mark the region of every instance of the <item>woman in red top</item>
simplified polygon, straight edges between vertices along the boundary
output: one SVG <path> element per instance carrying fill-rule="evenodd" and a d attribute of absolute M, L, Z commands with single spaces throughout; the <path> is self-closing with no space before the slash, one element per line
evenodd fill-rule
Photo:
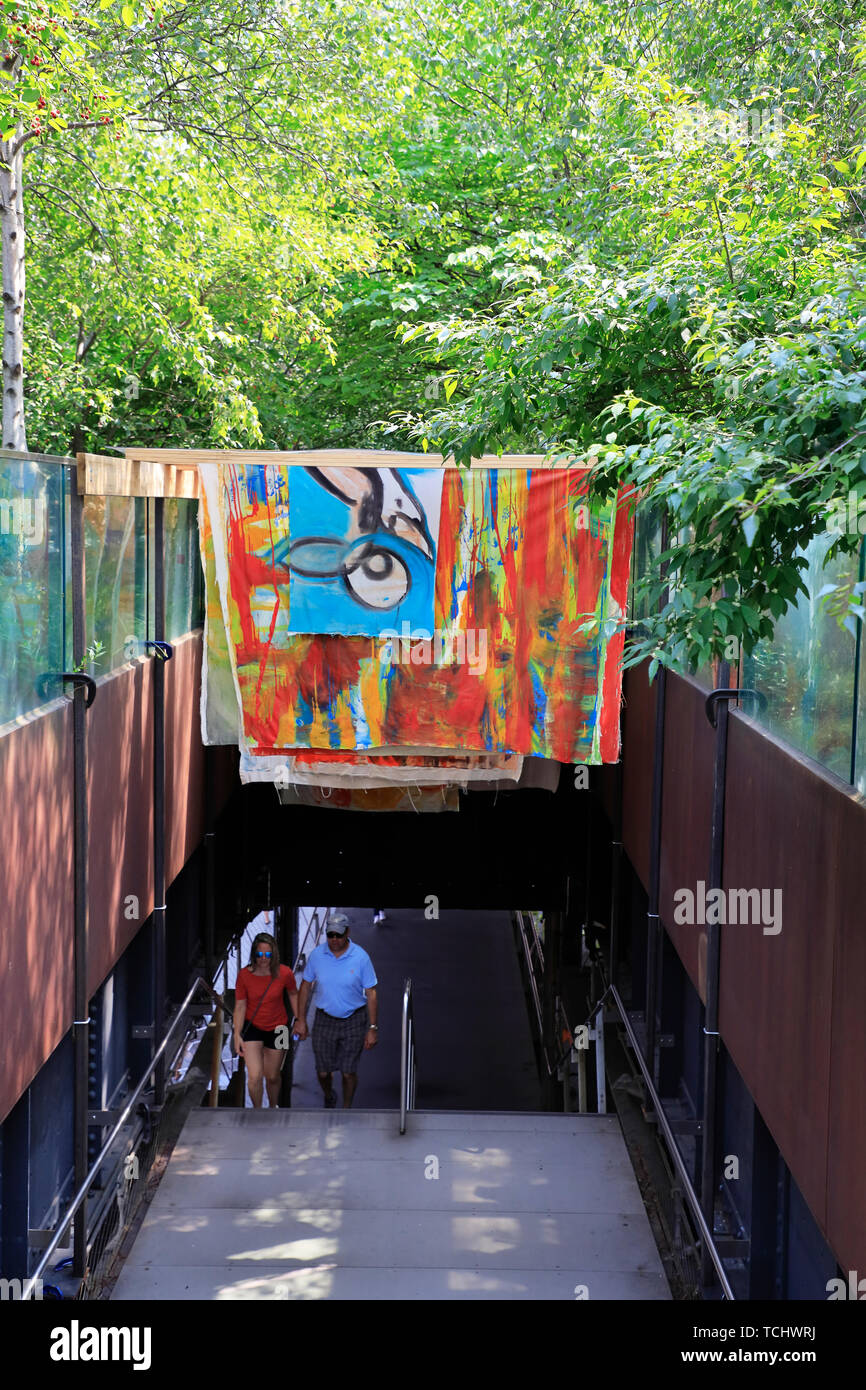
<path fill-rule="evenodd" d="M 260 932 L 253 940 L 249 966 L 239 971 L 236 983 L 236 1003 L 234 1013 L 234 1042 L 236 1052 L 246 1060 L 249 1094 L 254 1107 L 261 1108 L 263 1096 L 263 1073 L 266 1081 L 269 1105 L 275 1108 L 279 1098 L 281 1062 L 287 1049 L 291 1030 L 282 992 L 288 990 L 294 1025 L 297 1016 L 298 988 L 293 973 L 289 967 L 280 964 L 278 947 L 274 937 Z M 277 1029 L 285 1029 L 281 1036 L 277 1036 Z"/>

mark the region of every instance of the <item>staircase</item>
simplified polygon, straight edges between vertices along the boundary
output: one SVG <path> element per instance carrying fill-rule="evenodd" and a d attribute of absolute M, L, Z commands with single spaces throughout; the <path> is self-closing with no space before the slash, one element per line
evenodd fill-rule
<path fill-rule="evenodd" d="M 113 1292 L 114 1300 L 363 1299 L 647 1300 L 671 1296 L 616 1116 L 446 1111 L 412 1111 L 403 1137 L 394 1110 L 228 1109 L 196 1110 L 189 1118 Z"/>

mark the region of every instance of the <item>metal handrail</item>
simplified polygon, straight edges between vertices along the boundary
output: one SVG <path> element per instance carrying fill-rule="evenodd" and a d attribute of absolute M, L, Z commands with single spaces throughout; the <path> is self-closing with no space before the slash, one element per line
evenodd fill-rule
<path fill-rule="evenodd" d="M 327 913 L 320 921 L 319 914 L 322 909 L 315 907 L 306 929 L 303 941 L 299 943 L 298 951 L 294 966 L 294 972 L 303 968 L 308 954 L 304 949 L 315 926 L 315 933 L 312 950 L 319 945 Z"/>
<path fill-rule="evenodd" d="M 77 1211 L 84 1201 L 96 1176 L 137 1101 L 145 1089 L 168 1046 L 169 1040 L 182 1021 L 196 991 L 202 986 L 217 999 L 208 981 L 199 976 L 189 990 L 161 1044 L 149 1062 L 148 1067 L 126 1104 L 118 1120 L 105 1141 L 100 1152 L 79 1188 L 33 1274 L 22 1289 L 21 1300 L 28 1300 L 68 1229 Z"/>
<path fill-rule="evenodd" d="M 536 1020 L 540 1049 L 546 1070 L 549 1077 L 556 1074 L 571 1054 L 572 1042 L 551 1062 L 544 1034 L 543 1012 L 532 957 L 534 948 L 539 964 L 543 967 L 543 947 L 530 913 L 517 909 L 514 914 L 523 951 Z M 565 1030 L 570 1039 L 573 1035 L 561 999 L 557 1003 L 557 1010 Z M 528 938 L 531 933 L 532 939 L 531 946 Z M 525 926 L 528 917 L 529 927 Z"/>
<path fill-rule="evenodd" d="M 714 1266 L 725 1296 L 729 1301 L 736 1301 L 731 1285 L 682 1157 L 674 1135 L 663 1109 L 661 1099 L 656 1090 L 634 1031 L 616 987 L 610 983 L 600 997 L 588 1019 L 588 1026 L 602 1011 L 602 1018 L 599 1026 L 603 1026 L 603 1011 L 605 1000 L 609 997 L 613 1000 L 625 1028 L 642 1073 L 645 1085 L 664 1136 L 669 1151 L 706 1249 Z"/>
<path fill-rule="evenodd" d="M 400 1106 L 400 1135 L 406 1133 L 407 1111 L 414 1109 L 415 1097 L 416 1063 L 414 1016 L 411 979 L 407 977 L 404 988 L 402 1016 L 401 1083 Z"/>
<path fill-rule="evenodd" d="M 531 950 L 528 943 L 524 919 L 526 914 L 518 909 L 515 913 L 521 945 L 523 950 L 531 994 L 535 1010 L 538 1034 L 540 1039 L 543 1056 L 549 1073 L 550 1069 L 544 1044 L 542 1011 L 540 999 L 531 958 Z M 533 923 L 531 923 L 532 930 L 535 937 L 536 945 L 541 949 Z"/>

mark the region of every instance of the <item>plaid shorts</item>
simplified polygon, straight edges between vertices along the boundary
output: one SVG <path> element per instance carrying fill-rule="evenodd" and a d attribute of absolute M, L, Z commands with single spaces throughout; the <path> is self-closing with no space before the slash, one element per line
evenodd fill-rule
<path fill-rule="evenodd" d="M 351 1074 L 356 1072 L 367 1030 L 367 1008 L 366 1003 L 345 1019 L 336 1018 L 317 1009 L 311 1035 L 317 1071 L 322 1074 L 337 1071 Z"/>

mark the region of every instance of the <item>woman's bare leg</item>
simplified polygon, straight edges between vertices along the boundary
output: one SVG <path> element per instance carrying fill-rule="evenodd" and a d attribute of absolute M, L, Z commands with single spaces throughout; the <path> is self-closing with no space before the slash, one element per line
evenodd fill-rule
<path fill-rule="evenodd" d="M 280 1062 L 283 1054 L 278 1049 L 264 1048 L 264 1071 L 268 1097 L 270 1107 L 278 1106 L 281 1086 L 281 1077 Z"/>
<path fill-rule="evenodd" d="M 244 1041 L 244 1054 L 247 1070 L 248 1089 L 252 1103 L 255 1108 L 261 1108 L 263 1096 L 263 1044 L 259 1041 Z"/>

